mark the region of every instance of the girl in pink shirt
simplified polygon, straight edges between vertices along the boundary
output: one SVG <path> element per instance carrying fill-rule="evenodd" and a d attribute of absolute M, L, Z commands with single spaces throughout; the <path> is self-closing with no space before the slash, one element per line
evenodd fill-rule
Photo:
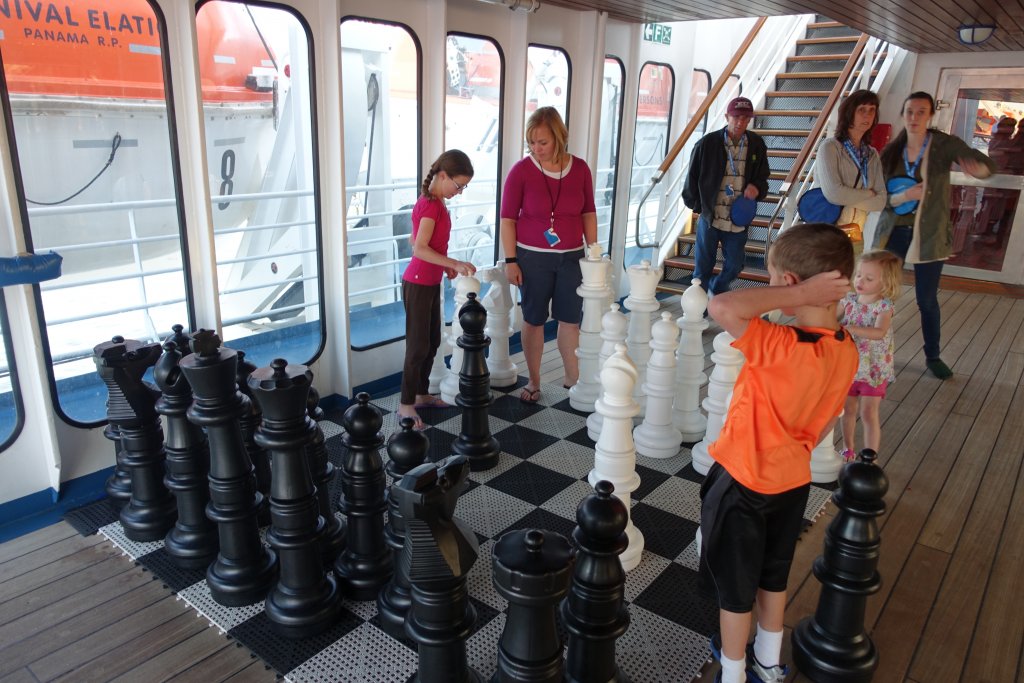
<path fill-rule="evenodd" d="M 440 303 L 442 276 L 473 275 L 476 269 L 471 263 L 447 257 L 448 244 L 452 227 L 445 201 L 462 192 L 472 179 L 473 169 L 470 159 L 463 151 L 453 149 L 445 152 L 432 164 L 422 184 L 421 194 L 412 211 L 413 256 L 403 275 L 402 294 L 406 317 L 406 352 L 403 370 L 399 416 L 412 418 L 418 431 L 425 428 L 416 408 L 448 407 L 442 400 L 429 394 L 429 375 L 435 354 L 440 345 L 441 324 Z"/>

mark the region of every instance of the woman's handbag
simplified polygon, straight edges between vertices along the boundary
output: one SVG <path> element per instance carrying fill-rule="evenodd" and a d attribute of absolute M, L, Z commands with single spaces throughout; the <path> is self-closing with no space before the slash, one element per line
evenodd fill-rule
<path fill-rule="evenodd" d="M 820 188 L 813 188 L 802 195 L 798 201 L 798 208 L 801 218 L 806 222 L 820 222 L 834 224 L 839 218 L 842 211 L 842 207 L 829 202 Z"/>

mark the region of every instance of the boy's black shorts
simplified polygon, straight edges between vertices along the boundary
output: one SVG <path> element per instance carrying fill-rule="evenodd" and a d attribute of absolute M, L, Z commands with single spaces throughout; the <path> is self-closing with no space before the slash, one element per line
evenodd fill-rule
<path fill-rule="evenodd" d="M 764 494 L 753 491 L 736 482 L 720 464 L 714 463 L 702 486 L 700 577 L 703 587 L 715 597 L 720 608 L 731 612 L 742 613 L 751 611 L 759 588 L 773 592 L 785 591 L 797 539 L 801 531 L 803 516 L 809 493 L 809 484 L 778 494 Z"/>

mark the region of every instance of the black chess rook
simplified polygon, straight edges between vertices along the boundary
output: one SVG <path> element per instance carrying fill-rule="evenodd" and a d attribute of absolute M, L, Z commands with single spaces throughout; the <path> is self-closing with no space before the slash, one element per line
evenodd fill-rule
<path fill-rule="evenodd" d="M 193 335 L 190 345 L 192 352 L 181 360 L 180 366 L 193 390 L 194 400 L 187 413 L 188 420 L 207 431 L 210 451 L 209 489 L 211 493 L 206 515 L 218 526 L 220 550 L 214 562 L 207 568 L 206 577 L 212 598 L 220 605 L 238 607 L 255 603 L 265 598 L 276 576 L 277 554 L 263 545 L 259 535 L 257 513 L 263 497 L 257 490 L 253 466 L 246 451 L 238 418 L 251 410 L 248 399 L 237 388 L 237 352 L 222 346 L 219 338 L 213 331 L 199 330 Z"/>
<path fill-rule="evenodd" d="M 343 593 L 349 598 L 360 601 L 375 600 L 379 592 L 389 582 L 393 569 L 392 554 L 384 539 L 385 488 L 386 484 L 382 460 L 379 451 L 384 442 L 381 432 L 383 418 L 379 409 L 371 405 L 369 395 L 364 392 L 356 395 L 356 402 L 345 410 L 342 421 L 345 431 L 343 442 L 346 449 L 342 465 L 340 509 L 347 519 L 347 545 L 335 562 L 334 570 L 340 580 Z"/>
<path fill-rule="evenodd" d="M 572 535 L 578 548 L 575 560 L 574 578 L 568 595 L 561 604 L 562 621 L 568 632 L 565 679 L 568 683 L 588 683 L 596 681 L 621 683 L 626 680 L 616 664 L 616 641 L 629 628 L 630 618 L 624 603 L 625 574 L 618 556 L 627 548 L 628 540 L 625 530 L 628 520 L 628 512 L 624 503 L 613 495 L 614 487 L 609 481 L 601 480 L 596 483 L 595 492 L 584 498 L 577 509 L 577 525 Z"/>
<path fill-rule="evenodd" d="M 472 471 L 482 471 L 490 469 L 497 465 L 500 454 L 500 442 L 490 433 L 489 412 L 492 401 L 490 389 L 490 377 L 485 354 L 491 340 L 484 333 L 487 317 L 486 309 L 477 300 L 475 292 L 470 292 L 466 302 L 459 311 L 459 322 L 463 330 L 456 343 L 463 351 L 462 366 L 459 375 L 459 392 L 456 398 L 456 404 L 463 409 L 461 432 L 452 446 L 453 452 L 467 457 Z"/>
<path fill-rule="evenodd" d="M 176 498 L 178 514 L 177 522 L 164 538 L 164 549 L 178 567 L 190 569 L 204 569 L 215 559 L 219 546 L 216 525 L 206 517 L 205 511 L 209 500 L 209 451 L 206 437 L 202 430 L 187 420 L 187 411 L 193 400 L 191 387 L 179 366 L 182 354 L 176 342 L 170 339 L 163 344 L 163 352 L 154 369 L 154 379 L 162 394 L 156 405 L 156 410 L 164 418 L 166 427 L 164 447 L 166 454 L 166 473 L 163 481 Z"/>
<path fill-rule="evenodd" d="M 177 515 L 175 500 L 164 484 L 165 463 L 164 438 L 159 416 L 155 408 L 160 391 L 142 378 L 145 372 L 156 363 L 161 353 L 161 344 L 147 344 L 118 336 L 94 348 L 94 362 L 108 390 L 107 419 L 116 429 L 120 437 L 121 454 L 120 465 L 131 474 L 131 496 L 120 512 L 120 520 L 126 536 L 133 541 L 146 542 L 160 540 L 174 526 Z"/>
<path fill-rule="evenodd" d="M 320 542 L 324 527 L 307 458 L 307 444 L 314 430 L 306 409 L 313 374 L 305 365 L 288 365 L 284 359 L 275 359 L 269 367 L 254 370 L 248 377 L 249 390 L 262 407 L 262 422 L 255 435 L 256 443 L 271 456 L 273 471 L 270 506 L 272 523 L 267 535 L 268 542 L 277 552 L 279 560 L 279 577 L 266 598 L 265 613 L 275 632 L 288 639 L 301 639 L 316 635 L 330 628 L 337 619 L 341 605 L 341 596 L 334 577 L 324 569 Z"/>
<path fill-rule="evenodd" d="M 838 489 L 832 497 L 839 512 L 827 528 L 823 555 L 818 557 L 813 566 L 813 573 L 822 585 L 815 616 L 801 620 L 793 631 L 791 639 L 794 662 L 801 673 L 816 682 L 869 683 L 878 665 L 878 653 L 863 625 L 867 598 L 881 588 L 881 578 L 877 570 L 881 542 L 876 519 L 885 512 L 884 496 L 888 489 L 888 480 L 883 470 L 875 464 L 876 452 L 864 448 L 859 460 L 846 464 L 840 472 Z"/>
<path fill-rule="evenodd" d="M 329 460 L 323 431 L 318 423 L 325 418 L 324 412 L 319 406 L 319 394 L 314 387 L 310 387 L 309 394 L 306 405 L 307 415 L 310 419 L 311 436 L 306 448 L 306 452 L 310 471 L 316 491 L 319 511 L 324 520 L 324 525 L 320 540 L 323 562 L 330 569 L 346 545 L 346 527 L 344 521 L 335 515 L 331 503 L 330 486 L 335 474 L 334 465 Z"/>
<path fill-rule="evenodd" d="M 129 502 L 131 495 L 131 476 L 123 464 L 123 450 L 121 446 L 120 434 L 118 428 L 108 421 L 103 433 L 104 437 L 112 442 L 115 458 L 114 470 L 105 483 L 105 491 L 111 502 L 119 509 Z"/>
<path fill-rule="evenodd" d="M 377 597 L 378 613 L 383 630 L 393 637 L 400 638 L 404 636 L 404 625 L 411 603 L 411 591 L 408 575 L 408 568 L 401 560 L 405 537 L 406 526 L 395 491 L 402 477 L 413 468 L 426 462 L 429 443 L 427 436 L 414 429 L 415 422 L 412 418 L 406 417 L 400 420 L 400 430 L 390 437 L 387 444 L 389 462 L 385 469 L 392 482 L 387 498 L 388 510 L 388 522 L 385 528 L 386 542 L 392 550 L 394 562 L 394 575 Z"/>
<path fill-rule="evenodd" d="M 478 545 L 474 532 L 462 521 L 453 516 L 458 497 L 469 472 L 469 466 L 465 456 L 451 456 L 437 465 L 423 464 L 408 472 L 393 490 L 406 523 L 406 535 L 401 562 L 407 566 L 412 592 L 412 604 L 405 623 L 405 634 L 418 645 L 418 671 L 409 678 L 410 683 L 482 683 L 482 676 L 467 664 L 466 641 L 476 621 L 476 611 L 468 599 L 467 576 L 478 555 Z"/>
<path fill-rule="evenodd" d="M 502 536 L 494 546 L 492 561 L 494 584 L 500 595 L 509 601 L 506 620 L 499 643 L 497 669 L 491 683 L 560 683 L 563 679 L 562 643 L 558 633 L 556 615 L 559 603 L 566 594 L 572 574 L 573 563 L 571 546 L 564 537 L 554 532 L 533 529 L 508 532 Z"/>

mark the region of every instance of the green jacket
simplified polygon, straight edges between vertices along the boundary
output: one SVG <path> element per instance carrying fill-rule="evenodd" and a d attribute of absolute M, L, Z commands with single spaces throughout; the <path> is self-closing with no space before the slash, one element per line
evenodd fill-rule
<path fill-rule="evenodd" d="M 914 234 L 906 259 L 908 263 L 921 263 L 946 259 L 951 255 L 952 227 L 950 216 L 950 169 L 952 164 L 962 158 L 972 158 L 985 164 L 993 174 L 997 168 L 991 159 L 983 153 L 970 147 L 962 139 L 931 129 L 931 138 L 919 172 L 924 184 L 924 195 L 915 213 L 913 226 Z M 904 202 L 903 193 L 894 195 L 889 194 L 887 207 L 883 210 L 876 227 L 873 248 L 884 248 L 898 220 L 900 224 L 905 224 L 908 216 L 898 216 L 891 208 Z M 886 181 L 895 176 L 906 175 L 901 163 L 896 169 L 885 169 Z"/>

